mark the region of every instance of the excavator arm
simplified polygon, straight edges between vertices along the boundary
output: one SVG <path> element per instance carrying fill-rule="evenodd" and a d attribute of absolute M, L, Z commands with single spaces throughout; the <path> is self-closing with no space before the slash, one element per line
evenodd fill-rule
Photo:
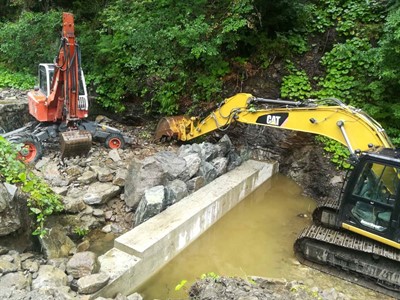
<path fill-rule="evenodd" d="M 218 129 L 223 130 L 232 123 L 237 122 L 248 124 L 259 125 L 299 131 L 326 136 L 339 142 L 348 147 L 352 154 L 378 147 L 393 148 L 391 141 L 379 123 L 360 110 L 346 105 L 335 99 L 329 99 L 335 105 L 320 105 L 313 101 L 303 102 L 257 98 L 249 94 L 241 93 L 223 101 L 217 108 L 204 118 L 180 116 L 176 117 L 167 117 L 160 120 L 155 135 L 156 140 L 171 138 L 183 141 L 187 141 Z"/>

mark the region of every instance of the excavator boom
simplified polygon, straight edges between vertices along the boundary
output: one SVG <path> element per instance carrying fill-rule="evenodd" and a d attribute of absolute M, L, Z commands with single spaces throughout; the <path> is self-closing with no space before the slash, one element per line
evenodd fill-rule
<path fill-rule="evenodd" d="M 394 148 L 382 126 L 362 111 L 346 105 L 335 99 L 335 105 L 320 105 L 313 102 L 306 103 L 290 101 L 257 98 L 249 94 L 241 93 L 227 99 L 216 109 L 203 119 L 182 116 L 174 117 L 168 117 L 161 119 L 156 130 L 155 139 L 172 138 L 183 141 L 187 141 L 218 129 L 223 129 L 235 122 L 281 128 L 311 133 L 326 136 L 335 140 L 348 147 L 351 153 L 358 151 L 364 151 L 376 147 Z"/>

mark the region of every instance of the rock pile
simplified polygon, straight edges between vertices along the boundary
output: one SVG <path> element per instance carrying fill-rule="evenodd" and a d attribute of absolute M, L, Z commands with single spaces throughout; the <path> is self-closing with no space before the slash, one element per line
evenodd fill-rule
<path fill-rule="evenodd" d="M 250 277 L 248 281 L 241 278 L 217 277 L 219 278 L 206 278 L 198 281 L 192 285 L 189 291 L 190 299 L 203 300 L 228 300 L 232 299 L 251 300 L 255 300 L 259 299 L 268 300 L 278 299 L 309 300 L 321 299 L 328 300 L 347 300 L 350 298 L 334 289 L 324 290 L 320 290 L 315 287 L 311 288 L 299 282 L 295 281 L 289 282 L 284 279 L 269 279 L 258 277 Z"/>
<path fill-rule="evenodd" d="M 27 92 L 22 91 L 14 89 L 0 89 L 0 134 L 2 130 L 6 131 L 10 131 L 21 127 L 32 119 L 28 113 L 28 103 Z"/>
<path fill-rule="evenodd" d="M 242 160 L 241 156 L 236 153 L 228 136 L 224 136 L 217 144 L 206 143 L 187 145 L 181 146 L 177 153 L 164 151 L 157 153 L 153 156 L 140 161 L 136 160 L 130 165 L 126 179 L 125 189 L 123 197 L 126 205 L 136 210 L 135 217 L 135 224 L 136 226 L 142 223 L 205 185 L 221 175 L 241 164 Z"/>
<path fill-rule="evenodd" d="M 106 274 L 98 273 L 99 269 L 97 254 L 89 251 L 90 245 L 89 240 L 74 239 L 98 227 L 104 232 L 111 232 L 118 235 L 144 222 L 213 180 L 217 177 L 241 164 L 242 158 L 235 151 L 229 138 L 225 136 L 217 144 L 205 143 L 182 146 L 178 149 L 161 147 L 142 150 L 111 150 L 100 147 L 93 147 L 88 157 L 61 160 L 58 151 L 52 151 L 50 145 L 45 156 L 34 165 L 34 172 L 46 180 L 55 192 L 62 196 L 62 200 L 65 208 L 63 214 L 50 216 L 47 221 L 48 235 L 39 239 L 42 253 L 36 255 L 26 250 L 31 248 L 29 244 L 19 252 L 2 246 L 0 258 L 0 299 L 17 299 L 21 296 L 42 299 L 77 299 L 96 292 L 107 284 L 109 279 Z M 13 218 L 0 218 L 0 233 L 4 236 L 16 235 L 26 221 L 20 219 L 19 208 L 26 204 L 15 202 L 16 187 L 0 182 L 0 215 L 11 216 Z"/>

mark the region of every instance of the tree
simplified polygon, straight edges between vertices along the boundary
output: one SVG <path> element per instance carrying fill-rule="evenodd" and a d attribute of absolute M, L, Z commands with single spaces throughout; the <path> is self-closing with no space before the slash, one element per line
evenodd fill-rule
<path fill-rule="evenodd" d="M 36 73 L 38 64 L 44 62 L 52 62 L 58 50 L 62 19 L 60 12 L 52 11 L 45 13 L 41 13 L 23 12 L 16 22 L 10 22 L 0 23 L 0 63 L 4 65 L 9 69 L 16 71 L 20 71 L 24 70 L 32 74 Z"/>
<path fill-rule="evenodd" d="M 384 25 L 384 33 L 379 43 L 380 47 L 379 49 L 380 57 L 379 63 L 381 79 L 378 84 L 380 88 L 382 100 L 380 104 L 381 111 L 385 112 L 385 123 L 388 124 L 389 130 L 388 130 L 396 143 L 400 143 L 400 99 L 399 95 L 400 91 L 400 8 L 398 5 L 392 7 Z"/>
<path fill-rule="evenodd" d="M 243 32 L 247 30 L 248 17 L 252 10 L 251 0 L 221 1 L 191 0 L 186 1 L 166 0 L 136 0 L 126 1 L 118 0 L 107 8 L 101 16 L 102 26 L 95 50 L 87 52 L 95 53 L 94 60 L 89 64 L 100 100 L 104 106 L 116 108 L 120 107 L 121 99 L 129 95 L 137 95 L 144 99 L 147 110 L 173 114 L 178 110 L 178 99 L 184 97 L 201 100 L 208 100 L 221 94 L 222 78 L 230 69 L 226 58 L 228 53 L 235 50 Z"/>

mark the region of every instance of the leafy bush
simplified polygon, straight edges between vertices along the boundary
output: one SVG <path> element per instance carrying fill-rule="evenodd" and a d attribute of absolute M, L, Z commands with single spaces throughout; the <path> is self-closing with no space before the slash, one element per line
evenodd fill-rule
<path fill-rule="evenodd" d="M 283 98 L 287 98 L 295 100 L 300 100 L 309 99 L 311 95 L 312 88 L 307 75 L 304 70 L 298 70 L 289 60 L 287 63 L 287 69 L 289 70 L 290 74 L 283 77 L 282 81 L 281 90 L 281 95 Z"/>
<path fill-rule="evenodd" d="M 329 159 L 340 169 L 350 169 L 353 167 L 352 166 L 349 162 L 349 158 L 350 154 L 349 150 L 343 145 L 340 143 L 336 141 L 323 136 L 318 136 L 317 135 L 316 140 L 324 144 L 324 150 L 329 153 L 331 158 Z"/>
<path fill-rule="evenodd" d="M 366 1 L 362 0 L 322 0 L 318 4 L 310 3 L 307 5 L 307 9 L 310 15 L 310 19 L 306 26 L 309 33 L 316 32 L 322 33 L 333 27 L 341 35 L 345 37 L 360 36 L 365 34 L 370 35 L 376 31 L 376 25 L 380 24 L 385 16 L 386 5 L 384 2 L 377 0 Z"/>
<path fill-rule="evenodd" d="M 26 90 L 33 88 L 35 83 L 35 77 L 29 74 L 21 72 L 12 72 L 0 66 L 0 88 L 4 87 L 9 88 L 16 88 Z"/>
<path fill-rule="evenodd" d="M 384 32 L 382 38 L 379 43 L 380 46 L 377 53 L 377 57 L 379 58 L 379 69 L 380 80 L 376 82 L 376 85 L 380 90 L 379 114 L 383 117 L 378 119 L 387 130 L 396 145 L 400 145 L 400 84 L 399 80 L 400 76 L 400 7 L 398 6 L 393 7 L 388 16 L 384 25 Z"/>
<path fill-rule="evenodd" d="M 97 87 L 98 100 L 105 106 L 120 109 L 122 99 L 128 95 L 138 96 L 144 99 L 147 110 L 171 114 L 178 110 L 178 99 L 185 96 L 189 98 L 192 93 L 205 100 L 213 99 L 220 96 L 222 84 L 222 77 L 230 70 L 226 61 L 226 53 L 236 49 L 242 31 L 247 28 L 247 17 L 252 9 L 251 0 L 231 1 L 226 0 L 210 3 L 206 1 L 175 1 L 171 0 L 155 1 L 127 1 L 117 0 L 107 8 L 101 16 L 102 26 L 99 31 L 100 35 L 95 48 L 94 62 L 88 65 L 93 75 L 92 81 Z"/>
<path fill-rule="evenodd" d="M 0 136 L 0 181 L 4 181 L 13 184 L 21 185 L 23 191 L 29 195 L 27 203 L 31 214 L 35 216 L 36 228 L 32 234 L 43 236 L 46 232 L 44 228 L 44 225 L 46 218 L 54 213 L 59 212 L 63 210 L 63 206 L 59 196 L 53 192 L 47 184 L 40 178 L 30 171 L 28 167 L 17 158 L 17 154 L 21 147 L 17 145 L 9 143 L 6 139 Z"/>
<path fill-rule="evenodd" d="M 317 95 L 322 98 L 327 97 L 337 97 L 355 105 L 370 100 L 374 94 L 371 88 L 374 86 L 369 86 L 369 82 L 374 75 L 373 70 L 376 69 L 375 64 L 375 57 L 374 52 L 368 40 L 359 38 L 352 38 L 343 43 L 335 44 L 332 50 L 324 55 L 321 60 L 321 64 L 326 68 L 326 73 L 324 77 L 317 78 L 320 89 Z"/>
<path fill-rule="evenodd" d="M 28 72 L 36 75 L 38 63 L 52 62 L 58 50 L 62 22 L 61 13 L 53 11 L 46 13 L 35 13 L 24 11 L 16 22 L 10 22 L 0 23 L 0 61 L 6 68 L 11 70 Z"/>

